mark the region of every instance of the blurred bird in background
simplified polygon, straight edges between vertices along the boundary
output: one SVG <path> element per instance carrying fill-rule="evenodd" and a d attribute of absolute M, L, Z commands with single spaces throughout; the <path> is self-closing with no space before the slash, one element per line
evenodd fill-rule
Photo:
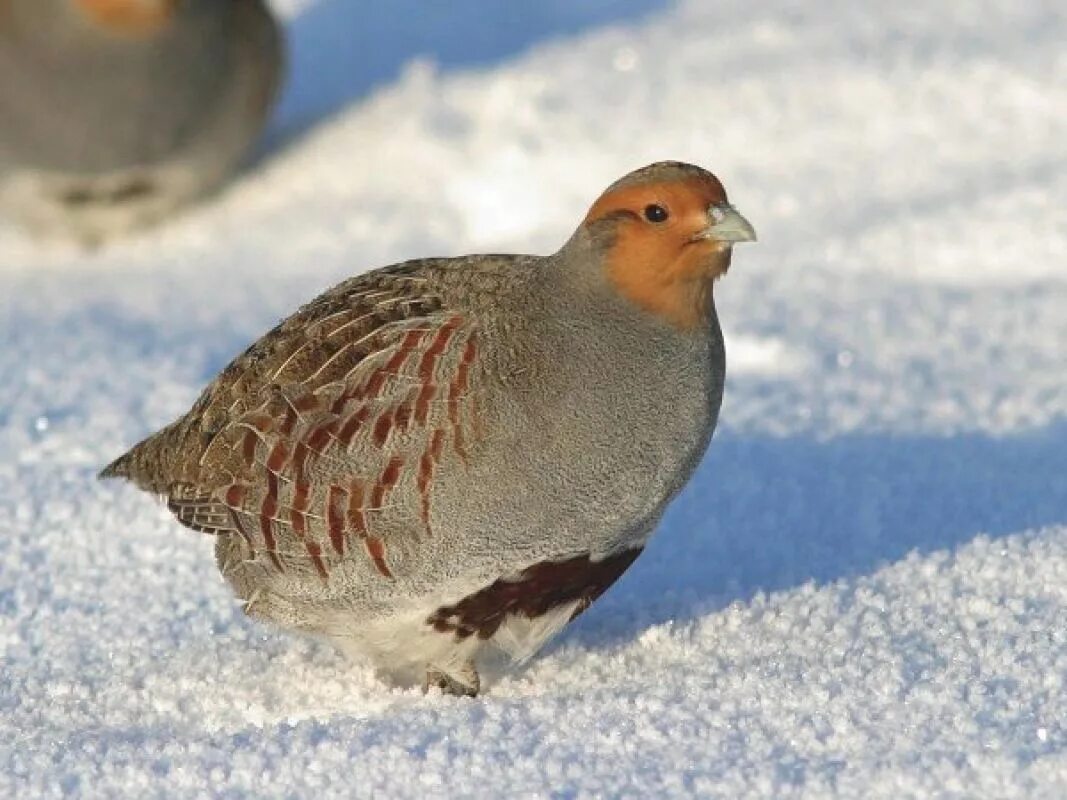
<path fill-rule="evenodd" d="M 37 235 L 71 238 L 90 244 L 161 221 L 177 210 L 217 188 L 230 175 L 259 135 L 276 97 L 283 66 L 283 42 L 279 26 L 262 0 L 0 0 L 0 214 L 17 220 Z"/>

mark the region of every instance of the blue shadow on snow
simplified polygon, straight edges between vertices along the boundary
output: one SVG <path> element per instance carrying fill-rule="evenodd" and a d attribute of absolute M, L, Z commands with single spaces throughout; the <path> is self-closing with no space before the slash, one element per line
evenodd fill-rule
<path fill-rule="evenodd" d="M 974 434 L 941 437 L 858 434 L 823 440 L 806 437 L 780 438 L 731 434 L 717 436 L 694 478 L 670 508 L 642 557 L 577 626 L 582 638 L 629 638 L 651 625 L 671 620 L 687 621 L 737 600 L 746 601 L 759 591 L 787 590 L 812 580 L 818 584 L 868 574 L 915 551 L 922 554 L 959 548 L 980 534 L 996 537 L 1067 520 L 1067 455 L 1067 421 L 1060 421 L 1039 430 L 1003 437 Z"/>

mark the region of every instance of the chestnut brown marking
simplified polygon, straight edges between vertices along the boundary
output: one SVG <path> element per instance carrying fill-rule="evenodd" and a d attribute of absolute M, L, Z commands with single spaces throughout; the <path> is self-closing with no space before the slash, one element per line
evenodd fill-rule
<path fill-rule="evenodd" d="M 441 632 L 452 632 L 460 639 L 476 634 L 482 640 L 494 636 L 507 616 L 518 614 L 530 619 L 537 618 L 562 605 L 579 601 L 571 620 L 583 611 L 616 581 L 641 553 L 641 547 L 616 553 L 596 562 L 588 554 L 561 561 L 541 562 L 525 569 L 514 580 L 502 579 L 450 606 L 441 607 L 427 619 L 426 623 Z"/>
<path fill-rule="evenodd" d="M 362 389 L 351 395 L 343 394 L 333 406 L 342 408 L 347 400 L 356 398 L 365 399 L 375 399 L 380 395 L 389 377 L 398 374 L 423 337 L 424 330 L 414 330 L 407 333 L 399 348 L 383 366 L 375 370 Z"/>
<path fill-rule="evenodd" d="M 287 437 L 291 435 L 297 421 L 297 414 L 295 410 L 292 406 L 287 406 L 285 412 L 281 425 L 279 427 L 279 431 L 281 435 Z"/>
<path fill-rule="evenodd" d="M 386 409 L 377 419 L 374 425 L 372 437 L 375 445 L 380 448 L 384 446 L 388 438 L 390 432 L 393 426 L 393 417 L 391 409 Z"/>
<path fill-rule="evenodd" d="M 420 496 L 420 516 L 427 529 L 429 533 L 430 500 L 430 484 L 432 479 L 433 463 L 429 451 L 425 451 L 420 458 L 419 473 L 417 479 L 417 486 Z"/>
<path fill-rule="evenodd" d="M 290 525 L 297 536 L 302 541 L 306 540 L 307 530 L 307 515 L 303 512 L 290 509 L 289 515 L 290 519 Z"/>
<path fill-rule="evenodd" d="M 420 512 L 428 534 L 432 534 L 430 523 L 430 512 L 431 488 L 434 469 L 436 463 L 439 459 L 443 443 L 444 433 L 439 427 L 433 431 L 428 449 L 421 455 L 417 487 L 420 494 L 421 505 Z"/>
<path fill-rule="evenodd" d="M 301 481 L 306 479 L 305 471 L 307 459 L 310 452 L 307 445 L 304 441 L 298 441 L 294 449 L 291 461 L 291 471 L 296 481 Z"/>
<path fill-rule="evenodd" d="M 278 441 L 272 449 L 266 461 L 265 465 L 268 471 L 273 473 L 280 474 L 287 462 L 289 453 L 287 445 L 284 441 Z"/>
<path fill-rule="evenodd" d="M 262 503 L 260 515 L 260 528 L 264 539 L 265 547 L 269 557 L 278 571 L 284 572 L 284 567 L 278 557 L 273 529 L 273 518 L 277 511 L 279 485 L 277 475 L 269 471 L 267 475 L 268 491 Z"/>
<path fill-rule="evenodd" d="M 328 570 L 322 558 L 322 552 L 320 546 L 314 541 L 310 539 L 305 539 L 305 546 L 310 557 L 316 569 L 323 581 L 328 580 Z"/>
<path fill-rule="evenodd" d="M 303 395 L 291 404 L 293 408 L 296 412 L 303 414 L 317 410 L 321 405 L 318 397 L 312 393 L 308 393 Z"/>
<path fill-rule="evenodd" d="M 307 532 L 306 513 L 309 503 L 311 487 L 309 483 L 297 480 L 294 485 L 294 490 L 290 510 L 290 518 L 293 529 L 301 538 L 305 537 Z"/>
<path fill-rule="evenodd" d="M 364 406 L 351 416 L 338 433 L 338 439 L 346 446 L 351 443 L 356 434 L 365 423 L 369 417 L 369 412 L 368 407 Z"/>
<path fill-rule="evenodd" d="M 450 387 L 449 400 L 449 416 L 454 425 L 458 422 L 458 402 L 461 396 L 468 388 L 469 371 L 477 353 L 477 347 L 474 334 L 472 334 L 467 341 L 453 381 Z"/>
<path fill-rule="evenodd" d="M 409 395 L 396 408 L 393 418 L 393 424 L 396 430 L 400 432 L 405 432 L 408 430 L 412 416 L 412 404 Z"/>
<path fill-rule="evenodd" d="M 279 491 L 279 481 L 277 475 L 273 473 L 267 473 L 267 492 L 261 506 L 261 514 L 268 519 L 272 519 L 277 511 Z"/>
<path fill-rule="evenodd" d="M 415 413 L 415 417 L 417 424 L 424 425 L 428 419 L 430 404 L 436 392 L 436 385 L 432 382 L 426 382 L 422 386 L 416 400 Z"/>
<path fill-rule="evenodd" d="M 410 355 L 418 346 L 425 334 L 422 329 L 408 331 L 401 343 L 399 349 L 390 359 L 382 369 L 387 373 L 396 373 L 400 371 Z"/>
<path fill-rule="evenodd" d="M 473 332 L 466 342 L 462 356 L 457 368 L 456 374 L 450 386 L 448 400 L 448 416 L 453 428 L 454 436 L 454 444 L 457 454 L 466 462 L 467 456 L 459 411 L 459 402 L 463 394 L 467 391 L 469 370 L 477 354 L 477 347 Z"/>
<path fill-rule="evenodd" d="M 258 412 L 248 416 L 243 420 L 244 424 L 249 425 L 261 434 L 265 434 L 273 429 L 274 425 L 274 419 L 269 414 Z"/>
<path fill-rule="evenodd" d="M 359 392 L 358 397 L 365 399 L 376 399 L 381 392 L 390 374 L 383 367 L 374 372 L 364 388 Z"/>
<path fill-rule="evenodd" d="M 307 449 L 319 456 L 323 456 L 326 446 L 334 435 L 339 424 L 339 420 L 333 420 L 314 429 L 306 438 L 306 445 Z"/>
<path fill-rule="evenodd" d="M 342 392 L 334 401 L 330 407 L 330 412 L 335 415 L 339 415 L 343 413 L 345 407 L 349 401 L 355 397 L 355 394 L 350 392 Z"/>
<path fill-rule="evenodd" d="M 419 366 L 419 374 L 424 382 L 432 382 L 436 361 L 443 353 L 456 329 L 463 323 L 462 317 L 454 316 L 445 322 L 439 330 L 430 347 L 425 351 Z"/>
<path fill-rule="evenodd" d="M 364 486 L 359 480 L 353 480 L 350 485 L 347 513 L 348 524 L 361 538 L 367 535 L 367 526 L 364 508 Z"/>
<path fill-rule="evenodd" d="M 394 456 L 388 463 L 374 487 L 372 494 L 371 507 L 377 510 L 381 509 L 388 494 L 398 483 L 404 461 L 401 456 Z"/>
<path fill-rule="evenodd" d="M 259 437 L 253 430 L 247 430 L 243 438 L 242 449 L 242 457 L 244 461 L 248 466 L 252 466 L 256 460 L 256 453 Z"/>
<path fill-rule="evenodd" d="M 226 490 L 224 494 L 224 503 L 231 508 L 238 509 L 242 508 L 247 492 L 247 487 L 243 484 L 231 484 Z"/>
<path fill-rule="evenodd" d="M 445 434 L 443 429 L 439 428 L 435 430 L 431 439 L 429 451 L 434 464 L 438 463 L 442 452 Z"/>
<path fill-rule="evenodd" d="M 377 537 L 368 537 L 364 539 L 365 549 L 372 560 L 379 573 L 384 577 L 392 579 L 393 575 L 390 570 L 385 560 L 385 546 L 381 539 Z"/>
<path fill-rule="evenodd" d="M 330 485 L 327 500 L 327 521 L 330 540 L 335 551 L 341 556 L 344 552 L 344 517 L 343 505 L 347 492 L 338 485 Z"/>
<path fill-rule="evenodd" d="M 462 317 L 455 316 L 451 318 L 441 327 L 430 346 L 424 353 L 419 366 L 419 376 L 422 381 L 422 386 L 417 397 L 415 407 L 415 419 L 418 424 L 424 425 L 428 419 L 431 402 L 436 392 L 437 388 L 434 382 L 434 374 L 437 361 L 444 352 L 454 333 L 463 322 Z"/>
<path fill-rule="evenodd" d="M 406 348 L 405 345 L 413 335 L 417 335 L 416 343 L 424 335 L 421 331 L 410 331 L 398 350 L 385 365 L 375 370 L 360 388 L 349 390 L 341 393 L 329 408 L 333 414 L 340 415 L 349 402 L 356 399 L 376 398 L 384 387 L 386 381 L 391 373 L 402 366 L 416 345 Z"/>

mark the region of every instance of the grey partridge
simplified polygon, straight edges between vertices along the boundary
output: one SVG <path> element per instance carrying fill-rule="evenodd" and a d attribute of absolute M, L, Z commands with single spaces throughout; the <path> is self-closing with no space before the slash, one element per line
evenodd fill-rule
<path fill-rule="evenodd" d="M 551 256 L 487 255 L 408 261 L 348 279 L 306 305 L 238 356 L 206 389 L 187 414 L 130 450 L 101 474 L 126 478 L 165 500 L 180 523 L 215 536 L 218 566 L 252 616 L 283 627 L 318 634 L 369 657 L 384 673 L 421 677 L 453 693 L 477 693 L 479 660 L 494 651 L 521 662 L 604 592 L 638 556 L 667 505 L 692 474 L 713 435 L 723 391 L 724 349 L 712 292 L 714 281 L 728 270 L 733 244 L 756 239 L 752 226 L 732 207 L 718 178 L 693 165 L 663 161 L 635 171 L 608 187 L 561 250 Z"/>

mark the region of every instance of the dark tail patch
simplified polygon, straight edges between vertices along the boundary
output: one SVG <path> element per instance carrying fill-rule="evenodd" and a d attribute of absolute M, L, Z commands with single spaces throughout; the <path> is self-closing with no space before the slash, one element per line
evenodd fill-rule
<path fill-rule="evenodd" d="M 509 615 L 522 615 L 529 619 L 537 618 L 564 604 L 579 601 L 573 616 L 582 612 L 622 575 L 642 551 L 637 547 L 609 555 L 600 560 L 593 560 L 589 554 L 560 561 L 547 561 L 534 564 L 515 576 L 499 579 L 492 584 L 452 605 L 439 608 L 425 622 L 439 632 L 451 632 L 461 639 L 476 635 L 482 639 L 490 639 Z"/>

